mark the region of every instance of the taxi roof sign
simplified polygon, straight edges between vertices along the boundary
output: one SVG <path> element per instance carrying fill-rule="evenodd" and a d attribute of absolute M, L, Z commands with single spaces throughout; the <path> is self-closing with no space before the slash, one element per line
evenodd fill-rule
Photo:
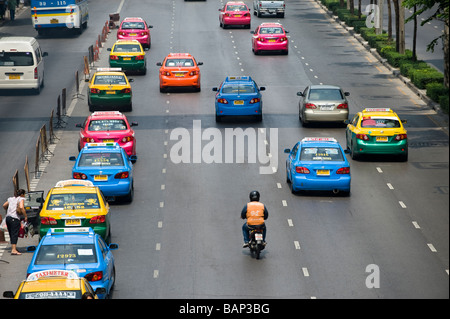
<path fill-rule="evenodd" d="M 225 79 L 228 81 L 239 81 L 241 80 L 246 81 L 250 81 L 251 79 L 251 77 L 249 76 L 229 76 Z"/>
<path fill-rule="evenodd" d="M 389 108 L 366 108 L 362 111 L 365 112 L 394 112 Z"/>
<path fill-rule="evenodd" d="M 56 187 L 75 186 L 89 186 L 93 187 L 95 185 L 90 181 L 86 180 L 70 179 L 71 180 L 66 180 L 58 181 L 55 186 Z"/>
<path fill-rule="evenodd" d="M 118 67 L 120 68 L 113 68 L 103 67 L 99 67 L 101 68 L 97 68 L 97 72 L 121 72 L 122 70 L 122 68 Z"/>
<path fill-rule="evenodd" d="M 36 281 L 40 279 L 40 278 L 55 277 L 64 277 L 68 279 L 79 279 L 79 277 L 74 271 L 66 270 L 59 270 L 53 269 L 55 270 L 46 270 L 35 272 L 31 274 L 27 277 L 27 282 L 32 281 Z"/>
<path fill-rule="evenodd" d="M 120 145 L 116 142 L 109 142 L 105 143 L 101 142 L 103 143 L 86 143 L 85 146 L 86 148 L 101 147 L 117 147 Z"/>
<path fill-rule="evenodd" d="M 331 137 L 306 137 L 302 139 L 302 142 L 336 142 L 337 144 L 337 140 L 335 138 Z"/>
<path fill-rule="evenodd" d="M 64 234 L 75 233 L 79 234 L 80 233 L 85 233 L 94 234 L 92 228 L 88 227 L 75 227 L 71 228 L 50 228 L 47 234 L 48 235 Z"/>
<path fill-rule="evenodd" d="M 96 116 L 113 115 L 122 115 L 124 114 L 119 111 L 96 111 L 92 113 L 91 116 Z"/>

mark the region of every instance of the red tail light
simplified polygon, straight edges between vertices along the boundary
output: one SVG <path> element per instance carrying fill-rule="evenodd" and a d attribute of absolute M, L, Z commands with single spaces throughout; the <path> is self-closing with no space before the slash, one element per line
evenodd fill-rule
<path fill-rule="evenodd" d="M 407 134 L 398 134 L 397 136 L 396 134 L 395 140 L 398 141 L 402 140 L 407 139 Z"/>
<path fill-rule="evenodd" d="M 361 140 L 368 141 L 369 139 L 368 135 L 364 134 L 358 134 L 357 133 L 356 138 Z"/>
<path fill-rule="evenodd" d="M 249 17 L 250 15 L 249 11 L 248 13 L 244 14 L 245 17 Z"/>
<path fill-rule="evenodd" d="M 87 280 L 92 282 L 94 281 L 98 281 L 102 280 L 103 276 L 103 272 L 101 271 L 96 272 L 90 273 L 84 276 L 86 279 Z"/>
<path fill-rule="evenodd" d="M 91 224 L 98 224 L 103 223 L 107 220 L 106 219 L 105 215 L 98 215 L 93 217 L 92 217 L 89 222 Z"/>
<path fill-rule="evenodd" d="M 38 71 L 37 66 L 34 70 L 34 79 L 38 79 Z"/>
<path fill-rule="evenodd" d="M 196 69 L 195 71 L 191 71 L 189 75 L 192 76 L 199 74 L 199 73 Z"/>
<path fill-rule="evenodd" d="M 148 32 L 146 31 L 142 31 L 144 32 L 140 32 L 142 33 L 139 35 L 144 36 L 148 35 Z"/>
<path fill-rule="evenodd" d="M 339 169 L 338 169 L 336 173 L 337 174 L 350 174 L 350 167 L 343 167 Z"/>
<path fill-rule="evenodd" d="M 310 103 L 306 103 L 305 106 L 305 108 L 310 109 L 315 109 L 318 107 L 314 104 Z"/>
<path fill-rule="evenodd" d="M 172 74 L 168 71 L 161 71 L 161 75 L 165 76 L 169 76 Z"/>
<path fill-rule="evenodd" d="M 133 136 L 125 136 L 127 137 L 123 137 L 122 140 L 123 143 L 133 141 Z"/>
<path fill-rule="evenodd" d="M 57 225 L 57 223 L 56 219 L 55 219 L 51 217 L 41 217 L 41 224 L 44 225 Z"/>
<path fill-rule="evenodd" d="M 117 179 L 124 179 L 129 177 L 129 173 L 128 171 L 126 172 L 121 172 L 116 174 L 115 177 Z"/>
<path fill-rule="evenodd" d="M 285 37 L 281 37 L 279 40 L 282 42 L 287 41 L 287 38 Z"/>
<path fill-rule="evenodd" d="M 264 42 L 264 38 L 263 37 L 259 37 L 258 36 L 257 41 L 262 42 Z"/>
<path fill-rule="evenodd" d="M 296 172 L 300 174 L 308 174 L 310 173 L 309 169 L 308 169 L 305 167 L 301 167 L 297 166 L 296 168 Z"/>
<path fill-rule="evenodd" d="M 348 107 L 347 103 L 341 103 L 343 104 L 339 104 L 337 107 L 337 109 L 348 109 Z"/>
<path fill-rule="evenodd" d="M 260 98 L 255 98 L 251 99 L 249 103 L 252 104 L 260 102 Z"/>
<path fill-rule="evenodd" d="M 228 101 L 226 99 L 222 98 L 221 98 L 217 100 L 218 103 L 227 104 L 228 104 Z"/>
<path fill-rule="evenodd" d="M 100 92 L 100 90 L 95 88 L 91 88 L 90 91 L 92 94 L 99 94 Z"/>
<path fill-rule="evenodd" d="M 92 138 L 87 137 L 83 137 L 82 141 L 86 143 L 92 143 L 96 141 Z"/>
<path fill-rule="evenodd" d="M 140 56 L 136 56 L 135 59 L 136 60 L 144 60 L 144 55 L 138 55 Z"/>
<path fill-rule="evenodd" d="M 73 178 L 76 179 L 81 179 L 86 180 L 87 178 L 87 177 L 84 173 L 74 172 L 73 174 Z"/>
<path fill-rule="evenodd" d="M 119 60 L 119 57 L 114 55 L 110 55 L 110 60 Z"/>
<path fill-rule="evenodd" d="M 126 93 L 131 93 L 131 88 L 125 88 L 121 90 L 121 93 L 128 94 Z"/>

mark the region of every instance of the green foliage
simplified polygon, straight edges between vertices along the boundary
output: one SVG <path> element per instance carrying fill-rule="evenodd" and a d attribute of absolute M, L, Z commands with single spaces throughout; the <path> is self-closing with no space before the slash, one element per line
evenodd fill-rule
<path fill-rule="evenodd" d="M 426 69 L 419 69 L 411 70 L 410 73 L 410 77 L 412 82 L 417 88 L 421 89 L 425 89 L 427 84 L 432 82 L 443 83 L 444 77 L 442 73 L 433 68 L 428 68 Z"/>
<path fill-rule="evenodd" d="M 398 68 L 400 65 L 401 61 L 411 60 L 412 58 L 412 53 L 410 50 L 406 50 L 405 53 L 406 54 L 401 54 L 395 51 L 386 51 L 384 55 L 390 65 L 396 68 Z"/>
<path fill-rule="evenodd" d="M 444 113 L 445 112 L 447 115 L 449 112 L 449 96 L 447 91 L 447 95 L 440 96 L 439 101 L 440 106 Z"/>
<path fill-rule="evenodd" d="M 403 76 L 410 77 L 410 72 L 411 70 L 420 69 L 426 69 L 431 67 L 425 62 L 420 60 L 416 61 L 410 60 L 401 60 L 400 62 L 399 60 L 400 68 L 400 72 Z"/>
<path fill-rule="evenodd" d="M 433 82 L 426 84 L 426 95 L 436 102 L 439 102 L 440 98 L 440 97 L 445 95 L 448 96 L 449 94 L 449 89 L 445 87 L 442 83 Z"/>

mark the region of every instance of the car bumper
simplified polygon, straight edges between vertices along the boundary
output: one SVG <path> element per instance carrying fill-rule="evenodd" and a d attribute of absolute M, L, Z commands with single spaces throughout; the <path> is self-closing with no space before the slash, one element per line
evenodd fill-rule
<path fill-rule="evenodd" d="M 307 190 L 319 190 L 328 191 L 337 190 L 347 192 L 351 191 L 350 190 L 351 179 L 350 175 L 344 175 L 338 179 L 331 179 L 326 177 L 322 178 L 322 177 L 313 179 L 309 178 L 305 175 L 296 175 L 292 177 L 292 187 L 294 191 Z"/>
<path fill-rule="evenodd" d="M 255 103 L 255 104 L 251 106 L 245 105 L 247 106 L 225 106 L 225 104 L 221 104 L 216 107 L 216 113 L 218 116 L 229 115 L 244 115 L 242 116 L 251 115 L 258 115 L 262 113 L 262 108 L 260 104 L 261 103 Z"/>
<path fill-rule="evenodd" d="M 200 85 L 200 77 L 196 76 L 179 78 L 169 77 L 163 76 L 161 77 L 160 78 L 160 87 L 199 87 Z"/>
<path fill-rule="evenodd" d="M 40 225 L 39 230 L 39 239 L 40 239 L 47 234 L 48 230 L 51 228 L 64 228 L 85 227 L 91 227 L 95 233 L 96 233 L 102 237 L 105 241 L 107 240 L 107 236 L 109 232 L 109 219 L 106 223 L 98 224 L 90 224 L 90 219 L 82 219 L 81 226 L 77 226 L 69 227 L 65 226 L 65 220 L 60 219 L 58 220 L 57 221 L 57 225 Z"/>
<path fill-rule="evenodd" d="M 13 90 L 22 89 L 38 89 L 40 84 L 38 79 L 34 80 L 1 80 L 0 83 L 0 90 L 8 90 L 15 89 Z"/>
<path fill-rule="evenodd" d="M 223 20 L 223 24 L 228 25 L 250 25 L 251 23 L 251 17 L 234 18 L 232 17 L 224 17 Z"/>
<path fill-rule="evenodd" d="M 393 143 L 370 142 L 366 142 L 358 139 L 355 146 L 354 153 L 359 155 L 368 154 L 383 154 L 402 155 L 407 153 L 408 149 L 408 142 L 404 140 Z"/>
<path fill-rule="evenodd" d="M 136 36 L 126 36 L 118 35 L 117 38 L 119 40 L 136 40 L 142 44 L 140 45 L 150 45 L 151 41 L 151 38 L 148 36 L 142 36 L 144 37 Z"/>
<path fill-rule="evenodd" d="M 119 181 L 118 183 L 110 184 L 106 184 L 101 182 L 97 182 L 93 181 L 94 186 L 95 186 L 99 187 L 102 192 L 104 196 L 110 197 L 117 196 L 125 196 L 129 194 L 131 190 L 131 180 L 127 179 L 123 181 Z"/>
<path fill-rule="evenodd" d="M 315 121 L 320 122 L 318 121 L 329 122 L 341 122 L 347 120 L 349 115 L 348 108 L 344 110 L 328 111 L 324 111 L 306 110 L 304 114 L 304 119 L 307 121 Z"/>
<path fill-rule="evenodd" d="M 98 288 L 104 288 L 108 293 L 109 284 L 110 286 L 109 280 L 107 281 L 89 281 L 90 284 L 94 291 Z M 100 299 L 106 299 L 107 295 L 108 294 L 97 294 L 97 297 Z"/>
<path fill-rule="evenodd" d="M 111 68 L 122 68 L 123 70 L 136 71 L 144 70 L 146 68 L 146 64 L 144 60 L 138 61 L 127 62 L 125 61 L 120 61 L 110 60 L 110 62 L 109 63 Z"/>
<path fill-rule="evenodd" d="M 287 51 L 288 49 L 288 43 L 289 42 L 285 41 L 281 43 L 270 43 L 256 42 L 255 49 L 255 50 L 260 51 Z"/>
<path fill-rule="evenodd" d="M 111 95 L 100 95 L 93 94 L 89 95 L 89 101 L 91 105 L 100 106 L 126 106 L 130 104 L 131 104 L 131 94 L 124 94 L 119 97 L 111 97 Z"/>

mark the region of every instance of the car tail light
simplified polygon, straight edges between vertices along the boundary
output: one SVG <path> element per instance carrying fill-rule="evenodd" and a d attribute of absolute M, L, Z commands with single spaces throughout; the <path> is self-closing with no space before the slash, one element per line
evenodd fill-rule
<path fill-rule="evenodd" d="M 310 173 L 309 169 L 305 168 L 307 167 L 302 167 L 298 166 L 296 168 L 296 172 L 302 174 L 308 174 Z"/>
<path fill-rule="evenodd" d="M 257 41 L 264 42 L 264 38 L 263 37 L 259 37 L 258 36 Z"/>
<path fill-rule="evenodd" d="M 144 60 L 144 55 L 139 55 L 135 57 L 135 60 Z"/>
<path fill-rule="evenodd" d="M 92 143 L 96 141 L 92 138 L 88 137 L 83 137 L 82 141 L 86 143 Z"/>
<path fill-rule="evenodd" d="M 87 177 L 84 173 L 74 172 L 73 174 L 73 178 L 76 179 L 81 179 L 86 180 L 87 178 Z"/>
<path fill-rule="evenodd" d="M 350 167 L 343 167 L 339 169 L 336 172 L 336 174 L 350 174 Z"/>
<path fill-rule="evenodd" d="M 34 79 L 38 79 L 38 71 L 37 66 L 34 70 Z"/>
<path fill-rule="evenodd" d="M 125 32 L 121 31 L 117 33 L 120 35 L 124 36 L 127 34 Z"/>
<path fill-rule="evenodd" d="M 285 37 L 281 37 L 279 40 L 282 42 L 287 41 L 287 38 Z"/>
<path fill-rule="evenodd" d="M 133 136 L 125 136 L 127 137 L 123 137 L 122 140 L 123 143 L 133 141 Z"/>
<path fill-rule="evenodd" d="M 192 71 L 188 74 L 191 76 L 197 75 L 199 72 L 196 70 Z"/>
<path fill-rule="evenodd" d="M 125 172 L 121 172 L 116 174 L 115 177 L 117 179 L 124 179 L 129 177 L 129 172 L 127 171 Z"/>
<path fill-rule="evenodd" d="M 346 103 L 341 103 L 343 104 L 339 104 L 337 107 L 337 109 L 348 109 L 348 104 Z"/>
<path fill-rule="evenodd" d="M 90 91 L 92 94 L 99 94 L 100 92 L 100 90 L 95 88 L 91 88 Z"/>
<path fill-rule="evenodd" d="M 172 74 L 168 71 L 161 71 L 161 75 L 165 76 L 169 76 Z"/>
<path fill-rule="evenodd" d="M 248 12 L 244 14 L 245 17 L 249 17 L 250 15 L 250 13 Z"/>
<path fill-rule="evenodd" d="M 368 135 L 366 134 L 358 134 L 357 133 L 356 138 L 361 140 L 368 141 L 369 139 Z"/>
<path fill-rule="evenodd" d="M 110 55 L 110 60 L 119 60 L 119 57 L 114 55 Z"/>
<path fill-rule="evenodd" d="M 260 98 L 255 98 L 251 99 L 249 103 L 252 104 L 260 102 Z"/>
<path fill-rule="evenodd" d="M 144 36 L 148 35 L 148 32 L 146 31 L 142 31 L 144 32 L 140 32 L 142 33 L 139 35 Z"/>
<path fill-rule="evenodd" d="M 223 98 L 219 98 L 217 101 L 218 103 L 227 104 L 228 104 L 228 101 L 227 100 Z"/>
<path fill-rule="evenodd" d="M 41 224 L 44 225 L 57 225 L 57 223 L 56 219 L 55 219 L 51 217 L 41 217 Z"/>
<path fill-rule="evenodd" d="M 90 273 L 84 276 L 86 279 L 87 280 L 92 282 L 94 281 L 98 281 L 102 280 L 103 276 L 103 272 L 101 271 L 96 272 Z"/>
<path fill-rule="evenodd" d="M 105 215 L 99 215 L 92 217 L 89 222 L 91 224 L 96 224 L 105 223 L 106 219 Z"/>
<path fill-rule="evenodd" d="M 310 103 L 306 103 L 305 106 L 305 108 L 310 109 L 315 109 L 318 107 L 314 104 Z"/>
<path fill-rule="evenodd" d="M 407 139 L 407 134 L 398 134 L 397 136 L 396 134 L 395 140 L 398 141 L 402 140 Z"/>
<path fill-rule="evenodd" d="M 128 94 L 126 93 L 131 93 L 131 88 L 125 88 L 121 90 L 121 93 Z"/>
<path fill-rule="evenodd" d="M 226 17 L 230 17 L 232 15 L 229 13 L 225 13 L 225 14 Z"/>

